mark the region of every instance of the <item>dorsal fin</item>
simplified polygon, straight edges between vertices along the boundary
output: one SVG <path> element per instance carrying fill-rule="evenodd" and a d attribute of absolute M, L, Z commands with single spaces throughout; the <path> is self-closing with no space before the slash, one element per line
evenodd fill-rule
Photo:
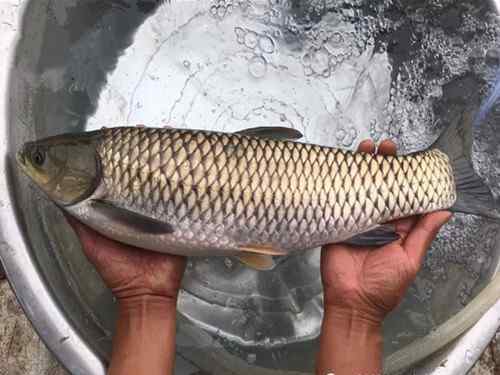
<path fill-rule="evenodd" d="M 286 127 L 256 127 L 242 130 L 234 133 L 234 134 L 239 135 L 253 137 L 257 137 L 270 139 L 277 140 L 297 140 L 303 138 L 303 134 L 299 131 L 295 129 Z"/>

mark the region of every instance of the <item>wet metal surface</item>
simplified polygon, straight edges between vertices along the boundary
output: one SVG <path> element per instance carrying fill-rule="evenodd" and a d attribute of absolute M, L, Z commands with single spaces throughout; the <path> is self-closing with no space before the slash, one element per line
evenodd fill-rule
<path fill-rule="evenodd" d="M 69 373 L 56 361 L 35 332 L 17 302 L 7 282 L 2 282 L 0 286 L 0 359 L 0 375 L 64 375 Z M 488 346 L 476 365 L 471 370 L 470 375 L 497 375 L 500 370 L 500 331 Z M 200 370 L 188 362 L 178 358 L 176 362 L 175 375 L 182 375 L 210 375 Z"/>
<path fill-rule="evenodd" d="M 20 36 L 9 75 L 8 102 L 8 144 L 3 147 L 13 150 L 24 141 L 70 131 L 91 130 L 106 126 L 143 124 L 232 131 L 259 125 L 286 125 L 302 130 L 308 142 L 352 148 L 363 138 L 398 140 L 401 151 L 412 151 L 429 145 L 457 112 L 466 108 L 475 114 L 495 89 L 500 63 L 500 24 L 494 3 L 479 1 L 431 1 L 394 3 L 389 1 L 183 1 L 161 2 L 137 1 L 75 1 L 38 0 L 25 3 L 24 24 L 16 31 L 11 20 L 0 24 Z M 318 268 L 318 251 L 285 259 L 274 272 L 255 272 L 228 258 L 190 260 L 179 305 L 179 356 L 209 372 L 246 374 L 258 365 L 260 373 L 307 372 L 312 370 L 322 312 L 321 287 Z M 78 242 L 57 209 L 43 198 L 15 169 L 9 169 L 9 189 L 18 222 L 2 223 L 4 239 L 15 231 L 24 234 L 7 248 L 26 249 L 25 259 L 43 280 L 47 293 L 54 293 L 54 306 L 85 353 L 90 350 L 98 356 L 89 361 L 89 374 L 103 371 L 97 360 L 109 357 L 114 318 L 114 300 L 81 252 Z M 387 355 L 405 346 L 451 317 L 474 297 L 491 277 L 498 265 L 498 226 L 478 217 L 456 215 L 434 244 L 416 283 L 397 312 L 391 315 L 384 328 Z M 494 109 L 482 115 L 475 131 L 474 158 L 476 168 L 498 195 L 500 186 L 498 112 Z M 463 368 L 469 368 L 479 352 L 463 359 Z M 37 284 L 20 276 L 19 286 Z M 59 354 L 62 360 L 77 350 L 73 348 Z M 19 13 L 19 4 L 13 4 L 5 11 Z M 27 272 L 22 269 L 6 267 L 8 272 Z"/>

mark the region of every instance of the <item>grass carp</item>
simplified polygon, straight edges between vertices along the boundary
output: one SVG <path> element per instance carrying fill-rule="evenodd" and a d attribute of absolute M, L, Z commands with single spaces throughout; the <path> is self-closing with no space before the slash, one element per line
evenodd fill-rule
<path fill-rule="evenodd" d="M 239 257 L 245 263 L 260 269 L 272 268 L 272 255 L 285 255 L 298 250 L 313 248 L 329 243 L 344 242 L 360 245 L 381 245 L 399 239 L 393 227 L 385 224 L 395 219 L 445 209 L 495 217 L 492 209 L 494 202 L 490 191 L 474 172 L 470 158 L 471 144 L 471 129 L 465 115 L 453 123 L 430 149 L 404 156 L 373 155 L 296 142 L 302 135 L 296 130 L 284 128 L 255 128 L 231 134 L 205 131 L 161 128 L 120 127 L 79 134 L 67 134 L 25 144 L 16 156 L 21 169 L 61 208 L 104 235 L 122 242 L 151 250 L 190 256 L 222 255 Z"/>

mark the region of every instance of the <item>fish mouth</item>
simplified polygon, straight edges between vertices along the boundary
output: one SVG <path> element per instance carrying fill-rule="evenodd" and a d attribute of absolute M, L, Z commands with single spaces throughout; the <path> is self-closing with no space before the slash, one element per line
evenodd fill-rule
<path fill-rule="evenodd" d="M 28 163 L 27 156 L 28 144 L 24 144 L 15 154 L 15 158 L 17 163 L 17 165 L 24 173 L 28 174 Z"/>
<path fill-rule="evenodd" d="M 24 152 L 25 148 L 24 145 L 22 149 L 17 151 L 15 155 L 16 161 L 18 165 L 24 169 L 26 164 L 25 154 Z"/>

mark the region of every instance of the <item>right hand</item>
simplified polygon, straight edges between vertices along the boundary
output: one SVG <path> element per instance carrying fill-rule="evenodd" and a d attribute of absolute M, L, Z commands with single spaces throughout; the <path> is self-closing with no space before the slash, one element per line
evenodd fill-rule
<path fill-rule="evenodd" d="M 442 226 L 451 218 L 451 212 L 442 211 L 395 221 L 396 229 L 401 238 L 397 241 L 382 247 L 355 247 L 343 244 L 335 244 L 324 247 L 322 251 L 321 264 L 321 271 L 324 288 L 324 297 L 325 309 L 350 318 L 355 317 L 380 324 L 389 312 L 396 308 L 404 296 L 409 286 L 414 280 L 421 267 L 425 254 Z M 384 141 L 379 148 L 380 154 L 396 154 L 396 145 L 389 141 Z M 360 152 L 375 152 L 375 147 L 372 141 L 365 141 L 360 146 Z"/>

